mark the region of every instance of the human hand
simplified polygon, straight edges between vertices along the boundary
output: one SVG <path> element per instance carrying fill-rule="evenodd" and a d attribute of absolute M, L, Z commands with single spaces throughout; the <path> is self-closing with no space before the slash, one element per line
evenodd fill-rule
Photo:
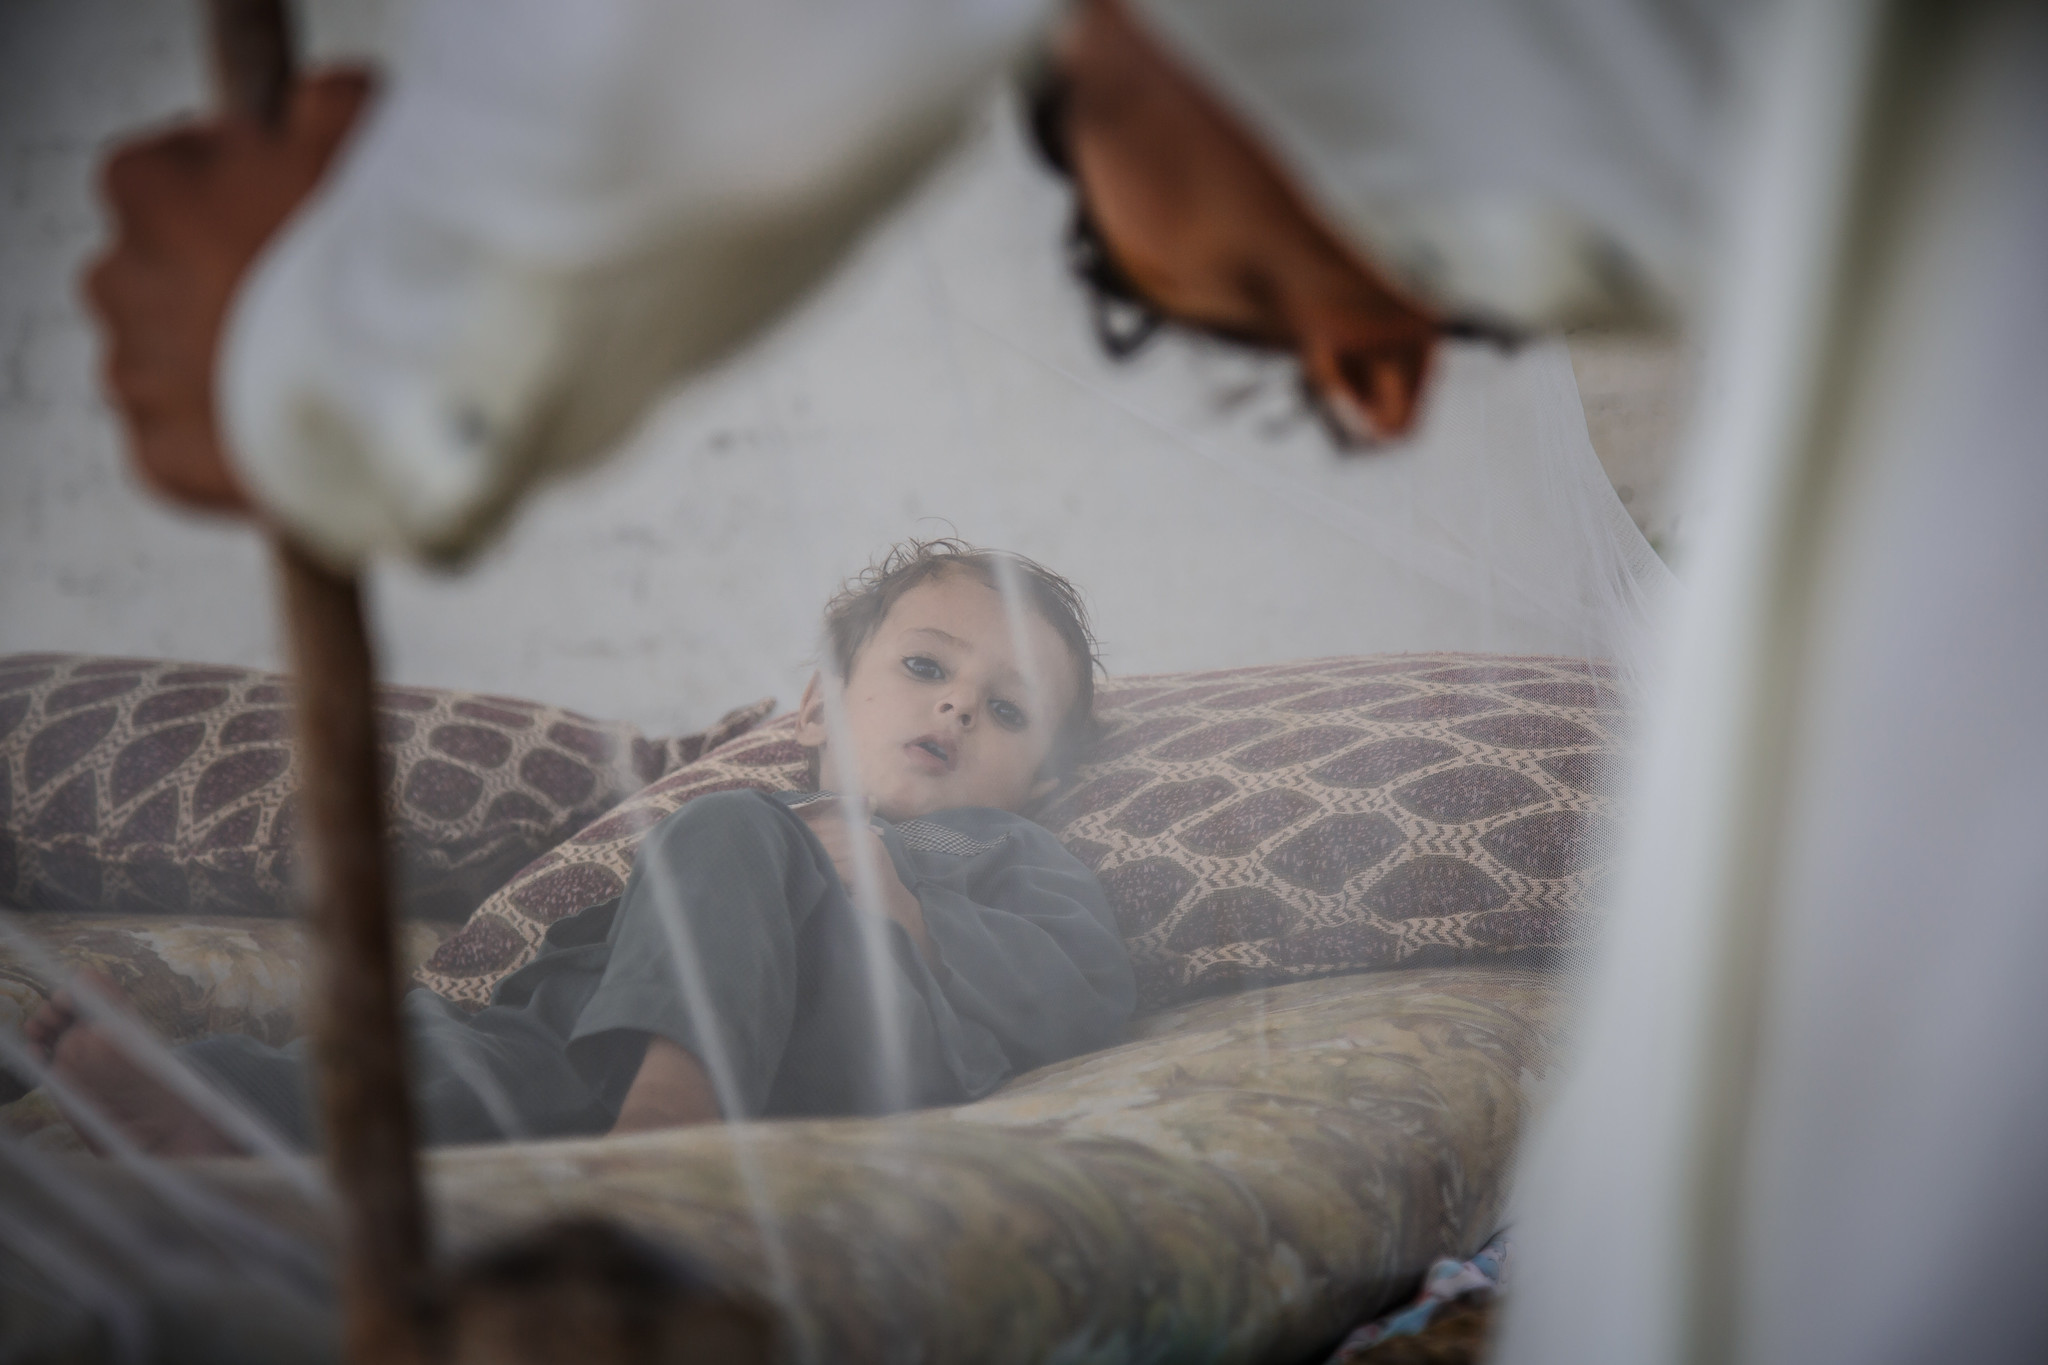
<path fill-rule="evenodd" d="M 220 434 L 214 401 L 216 358 L 228 309 L 251 262 L 318 183 L 372 94 L 372 76 L 362 68 L 336 68 L 310 75 L 295 85 L 281 127 L 269 128 L 246 116 L 221 116 L 190 122 L 127 142 L 113 150 L 102 168 L 102 193 L 112 214 L 113 241 L 88 269 L 84 291 L 104 337 L 103 383 L 124 424 L 131 460 L 146 483 L 168 498 L 195 508 L 245 514 L 253 510 Z"/>
<path fill-rule="evenodd" d="M 1090 0 L 1071 9 L 1053 45 L 1061 92 L 1045 133 L 1072 173 L 1086 231 L 1095 235 L 1097 286 L 1141 300 L 1153 313 L 1243 342 L 1294 352 L 1306 385 L 1343 448 L 1361 448 L 1402 437 L 1414 428 L 1437 350 L 1441 321 L 1427 304 L 1404 291 L 1321 218 L 1284 162 L 1198 75 L 1167 50 L 1122 0 Z"/>
<path fill-rule="evenodd" d="M 800 806 L 795 813 L 804 819 L 825 849 L 848 892 L 859 902 L 862 888 L 857 858 L 865 857 L 872 872 L 883 912 L 906 930 L 927 960 L 935 960 L 936 949 L 929 940 L 919 901 L 901 879 L 877 829 L 868 820 L 865 810 L 849 821 L 850 809 L 841 797 Z M 865 844 L 866 854 L 856 853 L 857 846 Z"/>

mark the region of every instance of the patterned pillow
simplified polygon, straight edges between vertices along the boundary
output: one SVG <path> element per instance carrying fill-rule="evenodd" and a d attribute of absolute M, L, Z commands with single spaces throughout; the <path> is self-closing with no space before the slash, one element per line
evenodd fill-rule
<path fill-rule="evenodd" d="M 1106 734 L 1074 786 L 1039 816 L 1101 879 L 1130 945 L 1144 1009 L 1226 989 L 1341 972 L 1555 949 L 1574 942 L 1606 854 L 1612 761 L 1620 745 L 1621 699 L 1605 665 L 1556 658 L 1434 654 L 1353 658 L 1106 681 L 1096 695 Z M 804 758 L 788 716 L 651 786 L 520 873 L 436 952 L 416 979 L 461 1004 L 480 1007 L 499 978 L 530 958 L 550 923 L 621 893 L 641 834 L 695 794 L 744 787 L 774 790 L 804 785 Z"/>
<path fill-rule="evenodd" d="M 75 655 L 0 656 L 0 902 L 21 908 L 149 913 L 275 915 L 289 914 L 297 779 L 286 678 L 249 669 Z M 380 687 L 377 711 L 390 774 L 387 795 L 401 903 L 409 914 L 458 920 L 520 867 L 671 766 L 696 758 L 714 732 L 659 743 L 642 738 L 634 728 L 527 701 L 451 691 Z M 721 722 L 742 730 L 770 710 L 771 701 Z"/>
<path fill-rule="evenodd" d="M 446 940 L 415 975 L 415 981 L 470 1009 L 482 1008 L 498 981 L 532 958 L 549 927 L 559 919 L 620 895 L 643 834 L 694 797 L 720 791 L 754 789 L 772 792 L 808 786 L 806 751 L 794 741 L 794 715 L 767 723 L 648 786 L 595 823 L 534 861 L 478 908 L 467 924 Z"/>
<path fill-rule="evenodd" d="M 1576 659 L 1440 654 L 1343 659 L 1121 681 L 1103 691 L 1102 711 L 1117 721 L 1078 785 L 1041 817 L 1100 878 L 1119 916 L 1147 1009 L 1216 991 L 1376 967 L 1442 963 L 1509 954 L 1541 954 L 1577 941 L 1609 854 L 1611 778 L 1622 744 L 1622 697 L 1606 665 Z"/>

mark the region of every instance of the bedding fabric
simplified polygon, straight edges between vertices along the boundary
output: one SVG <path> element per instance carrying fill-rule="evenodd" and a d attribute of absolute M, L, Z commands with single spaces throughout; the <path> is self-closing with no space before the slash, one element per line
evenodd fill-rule
<path fill-rule="evenodd" d="M 424 1161 L 440 1241 L 456 1256 L 572 1212 L 607 1218 L 698 1264 L 727 1290 L 777 1306 L 793 1340 L 818 1360 L 990 1365 L 1051 1359 L 1252 1362 L 1321 1358 L 1359 1319 L 1406 1300 L 1437 1257 L 1473 1255 L 1499 1226 L 1516 1139 L 1559 1056 L 1562 995 L 1546 972 L 1510 965 L 1460 965 L 1328 978 L 1197 1002 L 1140 1019 L 1128 1044 L 1032 1072 L 975 1104 L 886 1119 L 780 1121 L 612 1138 L 432 1151 Z M 322 1241 L 329 1224 L 284 1170 L 247 1161 L 193 1164 L 191 1178 L 276 1227 Z M 151 1208 L 149 1187 L 111 1162 L 72 1166 L 116 1207 Z M 305 1358 L 296 1356 L 267 1344 L 249 1358 Z"/>
<path fill-rule="evenodd" d="M 1258 984 L 1388 966 L 1548 953 L 1579 941 L 1607 864 L 1615 761 L 1625 743 L 1625 697 L 1602 663 L 1560 658 L 1433 654 L 1351 658 L 1104 681 L 1096 705 L 1106 733 L 1070 790 L 1037 817 L 1100 877 L 1132 954 L 1143 1009 Z M 806 759 L 787 716 L 660 779 L 522 870 L 432 956 L 415 979 L 460 1005 L 480 1009 L 499 980 L 532 958 L 551 923 L 620 894 L 645 831 L 695 796 L 732 789 L 780 790 L 804 785 Z"/>
<path fill-rule="evenodd" d="M 436 1145 L 605 1134 L 614 1124 L 653 1036 L 666 1039 L 706 1064 L 725 1114 L 734 1118 L 881 1114 L 979 1099 L 1014 1073 L 1121 1042 L 1133 1002 L 1132 978 L 1097 884 L 1045 830 L 1010 812 L 954 809 L 883 828 L 881 838 L 906 886 L 913 886 L 940 961 L 928 961 L 895 925 L 871 961 L 858 911 L 813 830 L 789 808 L 812 797 L 734 792 L 691 803 L 652 833 L 624 897 L 555 924 L 544 951 L 501 986 L 491 1007 L 470 1015 L 428 990 L 409 991 L 403 1003 L 419 1142 Z M 310 1147 L 318 1135 L 304 1043 L 283 1049 L 246 1035 L 204 1039 L 182 1055 L 295 1146 Z"/>
<path fill-rule="evenodd" d="M 252 669 L 66 654 L 0 656 L 0 904 L 33 911 L 68 910 L 139 914 L 279 916 L 291 913 L 296 772 L 288 679 Z M 634 727 L 528 701 L 460 691 L 388 686 L 377 689 L 377 717 L 386 764 L 390 845 L 405 913 L 459 921 L 520 867 L 656 776 L 764 716 L 772 702 L 739 710 L 706 733 L 662 741 L 645 739 Z"/>
<path fill-rule="evenodd" d="M 483 1247 L 573 1209 L 612 1220 L 705 1267 L 722 1286 L 765 1302 L 822 1358 L 942 1362 L 1074 1358 L 1257 1361 L 1325 1353 L 1358 1320 L 1404 1300 L 1437 1257 L 1472 1255 L 1499 1226 L 1516 1139 L 1558 1053 L 1559 994 L 1549 974 L 1516 955 L 1573 941 L 1601 872 L 1605 769 L 1623 740 L 1621 698 L 1598 666 L 1565 660 L 1433 655 L 1343 659 L 1110 682 L 1099 692 L 1106 738 L 1077 783 L 1041 820 L 1100 875 L 1153 1006 L 1124 1045 L 1028 1073 L 978 1103 L 881 1119 L 808 1120 L 427 1153 L 437 1228 L 452 1252 Z M 800 785 L 805 758 L 785 719 L 741 734 L 666 775 L 527 867 L 430 955 L 419 977 L 483 997 L 552 924 L 618 894 L 644 832 L 697 793 Z M 113 965 L 151 1025 L 172 1040 L 239 1028 L 277 1041 L 299 1031 L 291 1000 L 250 985 L 268 958 L 291 959 L 286 925 L 247 919 L 183 925 L 45 912 L 26 923 L 69 964 Z M 251 1161 L 195 1165 L 192 1173 L 271 1225 L 325 1241 L 326 1224 L 282 1168 Z M 0 1126 L 48 1154 L 77 1140 L 40 1092 L 0 1110 Z M 74 1166 L 117 1205 L 154 1196 L 111 1162 Z M 46 965 L 11 977 L 29 1009 L 47 981 Z M 1200 1000 L 1228 987 L 1310 975 L 1322 977 Z M 1268 915 L 1218 912 L 1230 904 L 1267 905 Z M 187 1313 L 194 1324 L 247 1316 Z M 253 1358 L 296 1358 L 265 1344 Z"/>
<path fill-rule="evenodd" d="M 64 977 L 79 970 L 95 971 L 114 981 L 160 1040 L 175 1045 L 218 1034 L 243 1034 L 279 1045 L 304 1033 L 309 951 L 304 930 L 297 921 L 231 916 L 198 916 L 175 919 L 51 911 L 0 937 L 0 1030 L 17 1033 Z M 453 929 L 445 924 L 414 922 L 402 925 L 397 945 L 402 968 L 422 962 Z"/>

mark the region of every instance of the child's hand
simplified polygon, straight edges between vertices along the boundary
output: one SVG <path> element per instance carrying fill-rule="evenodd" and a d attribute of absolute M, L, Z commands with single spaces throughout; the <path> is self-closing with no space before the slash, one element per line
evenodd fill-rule
<path fill-rule="evenodd" d="M 850 821 L 846 804 L 837 798 L 799 806 L 795 813 L 804 819 L 825 849 L 850 896 L 859 904 L 863 896 L 855 841 L 866 844 L 865 857 L 884 913 L 907 931 L 923 956 L 930 962 L 937 962 L 937 951 L 929 938 L 918 899 L 903 883 L 877 829 L 869 822 L 865 811 Z"/>

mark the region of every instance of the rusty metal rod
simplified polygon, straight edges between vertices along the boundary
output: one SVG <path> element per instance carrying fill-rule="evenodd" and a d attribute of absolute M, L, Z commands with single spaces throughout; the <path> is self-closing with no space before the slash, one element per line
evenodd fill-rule
<path fill-rule="evenodd" d="M 383 830 L 382 775 L 373 708 L 374 666 L 358 586 L 353 577 L 336 575 L 281 535 L 273 543 L 295 688 L 307 917 L 316 951 L 311 1035 L 329 1167 L 340 1205 L 340 1280 L 345 1358 L 354 1365 L 408 1365 L 426 1361 L 427 1223 L 415 1155 L 415 1135 L 399 1014 L 399 984 Z M 291 24 L 282 0 L 208 0 L 209 35 L 218 98 L 224 111 L 276 126 L 285 118 L 295 71 Z"/>
<path fill-rule="evenodd" d="M 329 572 L 281 537 L 274 545 L 294 677 L 306 865 L 306 913 L 316 951 L 311 1036 L 329 1168 L 339 1201 L 345 1358 L 355 1365 L 424 1361 L 425 1306 L 430 1302 L 425 1210 L 415 1157 L 415 1136 L 399 1011 L 400 992 L 382 827 L 382 775 L 372 705 L 373 666 L 357 583 Z"/>

